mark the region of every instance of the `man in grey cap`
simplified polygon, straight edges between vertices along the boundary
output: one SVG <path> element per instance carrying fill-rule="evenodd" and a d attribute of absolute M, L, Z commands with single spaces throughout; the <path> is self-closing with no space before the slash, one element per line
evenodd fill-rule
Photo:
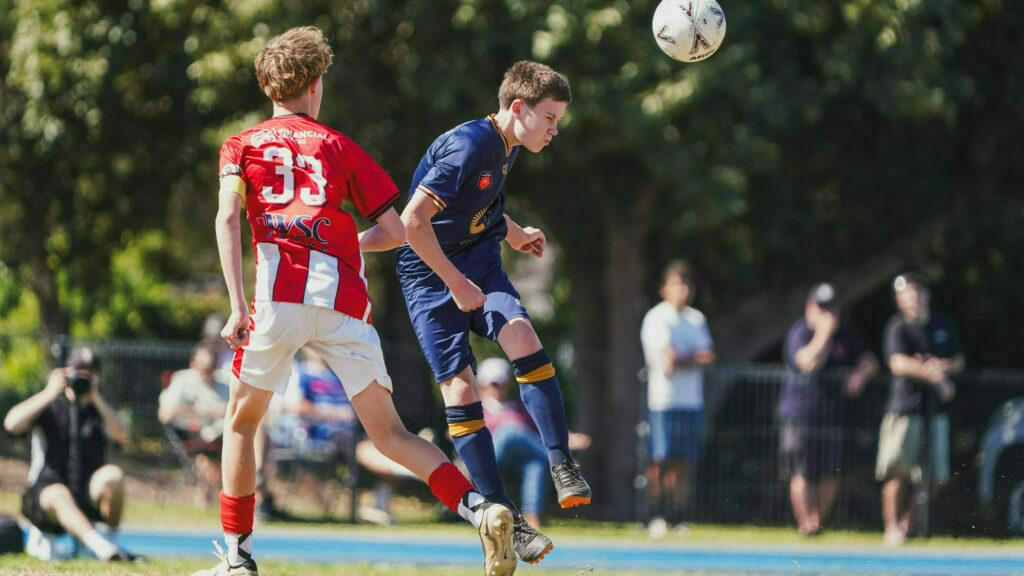
<path fill-rule="evenodd" d="M 117 547 L 113 541 L 98 532 L 93 523 L 102 522 L 114 530 L 119 525 L 124 504 L 124 474 L 118 466 L 106 463 L 105 445 L 107 437 L 122 444 L 128 441 L 128 433 L 116 412 L 106 402 L 99 390 L 99 359 L 90 347 L 78 347 L 72 350 L 66 367 L 53 370 L 44 389 L 11 408 L 4 420 L 4 428 L 14 436 L 32 431 L 32 465 L 29 472 L 28 487 L 23 497 L 22 511 L 32 524 L 25 552 L 37 558 L 47 560 L 53 558 L 53 536 L 68 532 L 81 541 L 90 552 L 103 561 L 134 561 L 137 557 Z"/>
<path fill-rule="evenodd" d="M 962 371 L 965 363 L 955 325 L 946 317 L 930 310 L 930 291 L 922 275 L 911 272 L 896 276 L 892 286 L 898 312 L 887 324 L 884 341 L 884 356 L 893 376 L 888 403 L 881 427 L 875 478 L 883 483 L 882 495 L 886 545 L 901 545 L 916 522 L 919 503 L 925 500 L 929 490 L 942 484 L 949 476 L 949 423 L 945 408 L 956 392 L 951 376 Z M 930 456 L 927 460 L 920 454 L 925 446 Z"/>
<path fill-rule="evenodd" d="M 778 407 L 781 422 L 779 451 L 780 457 L 780 477 L 789 482 L 791 502 L 800 534 L 807 536 L 818 535 L 836 494 L 838 478 L 841 472 L 843 431 L 841 427 L 842 395 L 858 396 L 864 385 L 878 370 L 878 361 L 855 334 L 840 323 L 840 311 L 835 288 L 831 284 L 822 283 L 812 287 L 805 304 L 804 315 L 793 324 L 786 338 L 784 352 L 786 375 Z"/>

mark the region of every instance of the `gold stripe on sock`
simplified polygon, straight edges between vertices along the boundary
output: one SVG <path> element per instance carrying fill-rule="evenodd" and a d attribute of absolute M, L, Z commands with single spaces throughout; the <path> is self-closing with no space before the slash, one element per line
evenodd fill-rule
<path fill-rule="evenodd" d="M 544 365 L 516 378 L 518 383 L 533 383 L 549 379 L 555 376 L 555 370 L 552 363 L 548 363 Z"/>
<path fill-rule="evenodd" d="M 485 420 L 479 419 L 456 423 L 448 423 L 449 431 L 452 437 L 461 437 L 476 432 L 485 427 Z"/>

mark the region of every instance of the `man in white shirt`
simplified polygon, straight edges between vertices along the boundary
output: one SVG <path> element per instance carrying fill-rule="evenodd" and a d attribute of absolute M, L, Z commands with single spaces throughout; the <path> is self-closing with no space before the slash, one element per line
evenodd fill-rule
<path fill-rule="evenodd" d="M 648 495 L 653 514 L 649 527 L 652 537 L 663 537 L 669 523 L 680 524 L 689 499 L 691 470 L 699 458 L 703 420 L 703 368 L 714 361 L 713 344 L 705 316 L 689 305 L 695 291 L 693 271 L 685 261 L 675 260 L 665 268 L 660 294 L 663 300 L 644 316 L 641 332 L 641 340 L 648 372 L 648 400 L 651 446 L 651 464 L 648 470 Z"/>

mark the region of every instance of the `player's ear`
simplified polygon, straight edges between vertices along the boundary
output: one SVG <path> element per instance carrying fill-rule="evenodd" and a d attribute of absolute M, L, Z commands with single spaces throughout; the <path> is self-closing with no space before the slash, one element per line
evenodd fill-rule
<path fill-rule="evenodd" d="M 511 104 L 510 108 L 513 113 L 517 116 L 519 115 L 523 104 L 523 100 L 516 98 Z"/>

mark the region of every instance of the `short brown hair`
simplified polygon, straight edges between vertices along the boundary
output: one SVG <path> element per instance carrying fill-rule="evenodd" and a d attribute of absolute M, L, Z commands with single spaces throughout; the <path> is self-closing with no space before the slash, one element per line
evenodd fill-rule
<path fill-rule="evenodd" d="M 565 77 L 548 66 L 535 62 L 523 60 L 514 64 L 505 72 L 503 80 L 499 90 L 499 104 L 501 109 L 508 109 L 514 100 L 520 99 L 530 106 L 534 106 L 545 98 L 549 97 L 558 102 L 571 103 L 571 93 L 568 81 Z"/>
<path fill-rule="evenodd" d="M 293 28 L 271 39 L 255 59 L 256 74 L 260 87 L 269 98 L 276 102 L 283 102 L 299 96 L 311 85 L 314 80 L 324 74 L 333 62 L 333 53 L 321 31 L 313 26 Z"/>
<path fill-rule="evenodd" d="M 695 274 L 692 267 L 684 260 L 679 259 L 670 261 L 663 270 L 662 281 L 663 286 L 671 277 L 678 277 L 683 283 L 692 288 L 695 282 Z"/>

